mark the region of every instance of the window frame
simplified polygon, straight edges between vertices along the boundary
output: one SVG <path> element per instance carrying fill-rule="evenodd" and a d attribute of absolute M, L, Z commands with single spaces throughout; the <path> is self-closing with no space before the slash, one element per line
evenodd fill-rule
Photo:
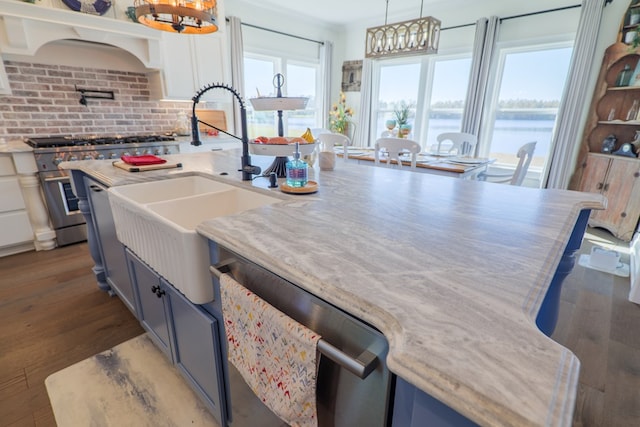
<path fill-rule="evenodd" d="M 284 77 L 284 84 L 282 88 L 282 96 L 288 96 L 288 82 L 287 69 L 288 65 L 303 67 L 313 68 L 315 72 L 315 98 L 313 103 L 308 103 L 305 109 L 313 111 L 315 119 L 315 127 L 319 127 L 319 125 L 322 121 L 322 113 L 320 105 L 322 101 L 320 94 L 322 90 L 323 82 L 321 78 L 321 66 L 319 58 L 315 60 L 311 58 L 290 57 L 277 52 L 264 52 L 258 49 L 254 50 L 245 49 L 243 53 L 243 62 L 247 59 L 269 62 L 273 63 L 273 77 L 280 72 Z M 283 126 L 284 136 L 288 135 L 288 111 L 283 111 Z M 248 115 L 253 114 L 253 108 L 249 101 L 250 96 L 246 96 L 245 101 L 247 101 L 247 111 Z M 275 134 L 277 134 L 277 126 L 278 121 L 276 112 L 274 110 L 273 115 L 273 122 Z M 273 91 L 275 94 L 275 86 Z"/>
<path fill-rule="evenodd" d="M 538 38 L 525 41 L 521 40 L 506 42 L 497 42 L 496 47 L 496 55 L 491 67 L 490 81 L 487 87 L 487 102 L 483 112 L 477 152 L 479 157 L 486 157 L 490 156 L 491 144 L 486 143 L 493 138 L 500 94 L 500 90 L 504 74 L 507 56 L 513 54 L 568 48 L 574 48 L 575 38 L 568 35 L 560 35 L 562 36 Z M 553 139 L 558 124 L 554 122 L 549 150 L 542 167 L 531 165 L 526 176 L 539 182 L 549 166 L 550 158 L 554 148 Z M 492 167 L 505 171 L 513 172 L 517 164 L 504 164 L 496 163 Z M 564 94 L 564 88 L 559 98 L 561 104 Z M 568 74 L 565 78 L 565 86 L 569 77 Z M 560 105 L 556 111 L 556 121 L 559 109 Z M 522 141 L 523 144 L 531 141 Z"/>
<path fill-rule="evenodd" d="M 379 104 L 381 71 L 384 66 L 393 66 L 419 63 L 420 68 L 418 85 L 416 97 L 415 115 L 413 129 L 413 139 L 420 143 L 423 151 L 429 148 L 425 147 L 429 124 L 429 115 L 431 108 L 431 96 L 432 98 L 436 63 L 442 61 L 458 60 L 467 58 L 471 59 L 471 51 L 467 49 L 457 49 L 435 55 L 410 56 L 397 58 L 380 59 L 373 62 L 372 79 L 372 100 L 371 119 L 369 133 L 372 137 L 368 139 L 371 147 L 376 139 L 380 137 L 377 133 L 377 121 L 381 111 Z M 468 78 L 466 83 L 468 87 Z"/>

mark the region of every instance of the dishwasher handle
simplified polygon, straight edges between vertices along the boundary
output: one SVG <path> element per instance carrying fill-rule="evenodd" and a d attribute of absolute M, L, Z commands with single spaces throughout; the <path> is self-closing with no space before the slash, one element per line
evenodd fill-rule
<path fill-rule="evenodd" d="M 365 349 L 360 355 L 355 358 L 347 354 L 323 339 L 320 339 L 317 344 L 318 351 L 324 356 L 341 366 L 361 379 L 365 379 L 372 372 L 376 369 L 378 363 L 378 359 L 377 355 Z M 213 276 L 219 279 L 224 273 L 214 266 L 210 266 L 210 271 Z M 229 264 L 230 260 L 219 263 L 218 268 Z"/>

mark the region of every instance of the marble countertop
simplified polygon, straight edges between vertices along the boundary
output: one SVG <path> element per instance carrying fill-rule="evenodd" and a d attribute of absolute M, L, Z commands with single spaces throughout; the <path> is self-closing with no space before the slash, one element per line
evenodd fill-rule
<path fill-rule="evenodd" d="M 575 192 L 531 189 L 339 162 L 333 172 L 310 169 L 311 178 L 319 183 L 319 192 L 309 195 L 287 195 L 267 187 L 268 179 L 260 177 L 250 182 L 241 182 L 239 149 L 167 156 L 183 163 L 182 169 L 129 173 L 111 166 L 110 161 L 84 161 L 61 164 L 66 168 L 79 169 L 110 186 L 196 173 L 278 194 L 284 202 L 235 215 L 205 221 L 197 227 L 198 232 L 380 329 L 391 344 L 387 362 L 390 370 L 480 425 L 570 425 L 577 389 L 579 360 L 568 350 L 538 331 L 534 321 L 581 209 L 602 208 L 605 202 L 601 196 Z M 254 164 L 268 165 L 272 158 L 253 156 Z"/>
<path fill-rule="evenodd" d="M 0 139 L 0 153 L 12 153 L 29 152 L 33 151 L 33 148 L 24 142 L 22 139 L 18 138 L 19 139 Z"/>

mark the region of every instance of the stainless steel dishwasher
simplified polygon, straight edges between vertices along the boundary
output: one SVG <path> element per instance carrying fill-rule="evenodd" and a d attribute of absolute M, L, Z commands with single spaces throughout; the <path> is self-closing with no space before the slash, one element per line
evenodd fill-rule
<path fill-rule="evenodd" d="M 390 424 L 390 401 L 392 377 L 386 366 L 385 361 L 388 351 L 388 343 L 381 333 L 368 325 L 284 279 L 210 241 L 212 267 L 211 271 L 214 278 L 215 300 L 212 304 L 221 310 L 218 278 L 220 273 L 230 274 L 241 284 L 291 318 L 320 334 L 323 338 L 318 345 L 320 357 L 317 379 L 317 405 L 319 426 L 386 426 Z M 248 396 L 257 399 L 231 364 L 227 363 L 226 373 L 230 390 L 228 406 L 232 414 L 231 426 L 280 426 L 285 424 L 273 415 L 270 422 L 261 410 L 241 410 L 241 406 L 247 407 L 253 404 L 246 401 Z M 223 354 L 227 354 L 226 339 L 222 342 Z"/>

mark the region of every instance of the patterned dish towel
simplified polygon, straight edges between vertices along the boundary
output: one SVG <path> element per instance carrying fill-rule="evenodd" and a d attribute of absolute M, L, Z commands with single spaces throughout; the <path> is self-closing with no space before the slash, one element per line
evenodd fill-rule
<path fill-rule="evenodd" d="M 222 305 L 226 335 L 228 342 L 228 358 L 240 373 L 256 395 L 277 415 L 284 421 L 293 426 L 317 426 L 316 393 L 317 358 L 317 343 L 321 337 L 316 333 L 290 318 L 241 285 L 227 274 L 223 274 L 220 279 Z"/>

